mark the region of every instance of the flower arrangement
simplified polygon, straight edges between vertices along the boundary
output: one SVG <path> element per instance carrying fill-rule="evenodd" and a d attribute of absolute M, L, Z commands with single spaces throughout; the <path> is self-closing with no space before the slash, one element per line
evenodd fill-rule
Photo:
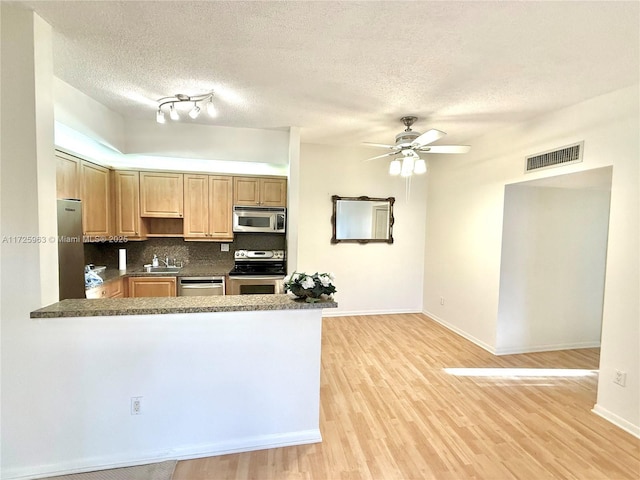
<path fill-rule="evenodd" d="M 287 292 L 289 291 L 299 298 L 303 298 L 308 302 L 316 302 L 324 297 L 329 299 L 331 295 L 337 291 L 333 283 L 335 279 L 332 273 L 315 273 L 312 275 L 295 271 L 291 274 L 286 276 L 284 280 L 284 291 Z"/>

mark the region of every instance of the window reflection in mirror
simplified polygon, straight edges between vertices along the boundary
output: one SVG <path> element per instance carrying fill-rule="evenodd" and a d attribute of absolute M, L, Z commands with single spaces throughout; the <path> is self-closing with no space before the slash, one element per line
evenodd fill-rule
<path fill-rule="evenodd" d="M 333 204 L 333 211 L 332 220 L 333 230 L 332 243 L 347 242 L 354 242 L 363 243 L 376 242 L 393 243 L 392 229 L 394 220 L 393 211 L 394 197 L 382 198 L 371 198 L 366 196 L 356 197 L 342 197 L 336 195 L 332 196 Z"/>

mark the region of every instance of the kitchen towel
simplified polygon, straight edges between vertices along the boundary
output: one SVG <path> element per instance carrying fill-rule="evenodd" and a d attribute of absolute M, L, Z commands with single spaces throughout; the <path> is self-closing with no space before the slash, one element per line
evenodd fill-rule
<path fill-rule="evenodd" d="M 119 270 L 126 270 L 126 249 L 119 249 Z"/>

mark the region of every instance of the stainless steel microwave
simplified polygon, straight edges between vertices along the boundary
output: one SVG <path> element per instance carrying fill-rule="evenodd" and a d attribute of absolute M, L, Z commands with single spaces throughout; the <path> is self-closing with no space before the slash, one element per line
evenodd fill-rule
<path fill-rule="evenodd" d="M 285 233 L 286 223 L 286 208 L 279 207 L 233 206 L 233 231 L 237 233 Z"/>

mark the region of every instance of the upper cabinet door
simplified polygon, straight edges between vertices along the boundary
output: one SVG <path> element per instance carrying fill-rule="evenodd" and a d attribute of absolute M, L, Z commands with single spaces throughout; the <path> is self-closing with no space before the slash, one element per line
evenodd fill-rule
<path fill-rule="evenodd" d="M 209 184 L 207 175 L 185 175 L 184 180 L 184 239 L 206 239 L 209 235 L 209 217 L 208 213 L 209 199 Z"/>
<path fill-rule="evenodd" d="M 81 165 L 82 203 L 83 228 L 85 236 L 94 237 L 108 236 L 112 234 L 111 192 L 110 169 L 82 160 Z M 95 239 L 90 240 L 100 240 L 99 238 Z"/>
<path fill-rule="evenodd" d="M 140 216 L 145 217 L 172 218 L 183 218 L 183 174 L 177 173 L 153 172 L 140 172 Z"/>
<path fill-rule="evenodd" d="M 261 206 L 285 207 L 287 203 L 287 182 L 285 178 L 260 178 Z"/>
<path fill-rule="evenodd" d="M 130 240 L 145 239 L 140 217 L 140 202 L 139 179 L 139 172 L 135 171 L 114 171 L 115 193 L 115 234 L 119 236 L 125 236 Z"/>
<path fill-rule="evenodd" d="M 260 203 L 260 187 L 259 178 L 247 177 L 234 177 L 233 193 L 234 197 L 234 205 L 258 206 Z"/>
<path fill-rule="evenodd" d="M 233 241 L 232 220 L 232 214 L 233 186 L 232 177 L 220 176 L 209 176 L 209 235 L 213 240 L 222 241 Z"/>
<path fill-rule="evenodd" d="M 233 241 L 232 225 L 232 177 L 208 175 L 185 175 L 185 202 L 184 225 L 184 240 Z"/>
<path fill-rule="evenodd" d="M 81 199 L 80 164 L 80 159 L 61 152 L 56 152 L 56 186 L 57 198 L 66 199 Z"/>
<path fill-rule="evenodd" d="M 234 177 L 234 185 L 233 189 L 234 195 L 234 205 L 257 206 L 265 206 L 286 207 L 287 183 L 286 178 L 278 177 Z"/>

